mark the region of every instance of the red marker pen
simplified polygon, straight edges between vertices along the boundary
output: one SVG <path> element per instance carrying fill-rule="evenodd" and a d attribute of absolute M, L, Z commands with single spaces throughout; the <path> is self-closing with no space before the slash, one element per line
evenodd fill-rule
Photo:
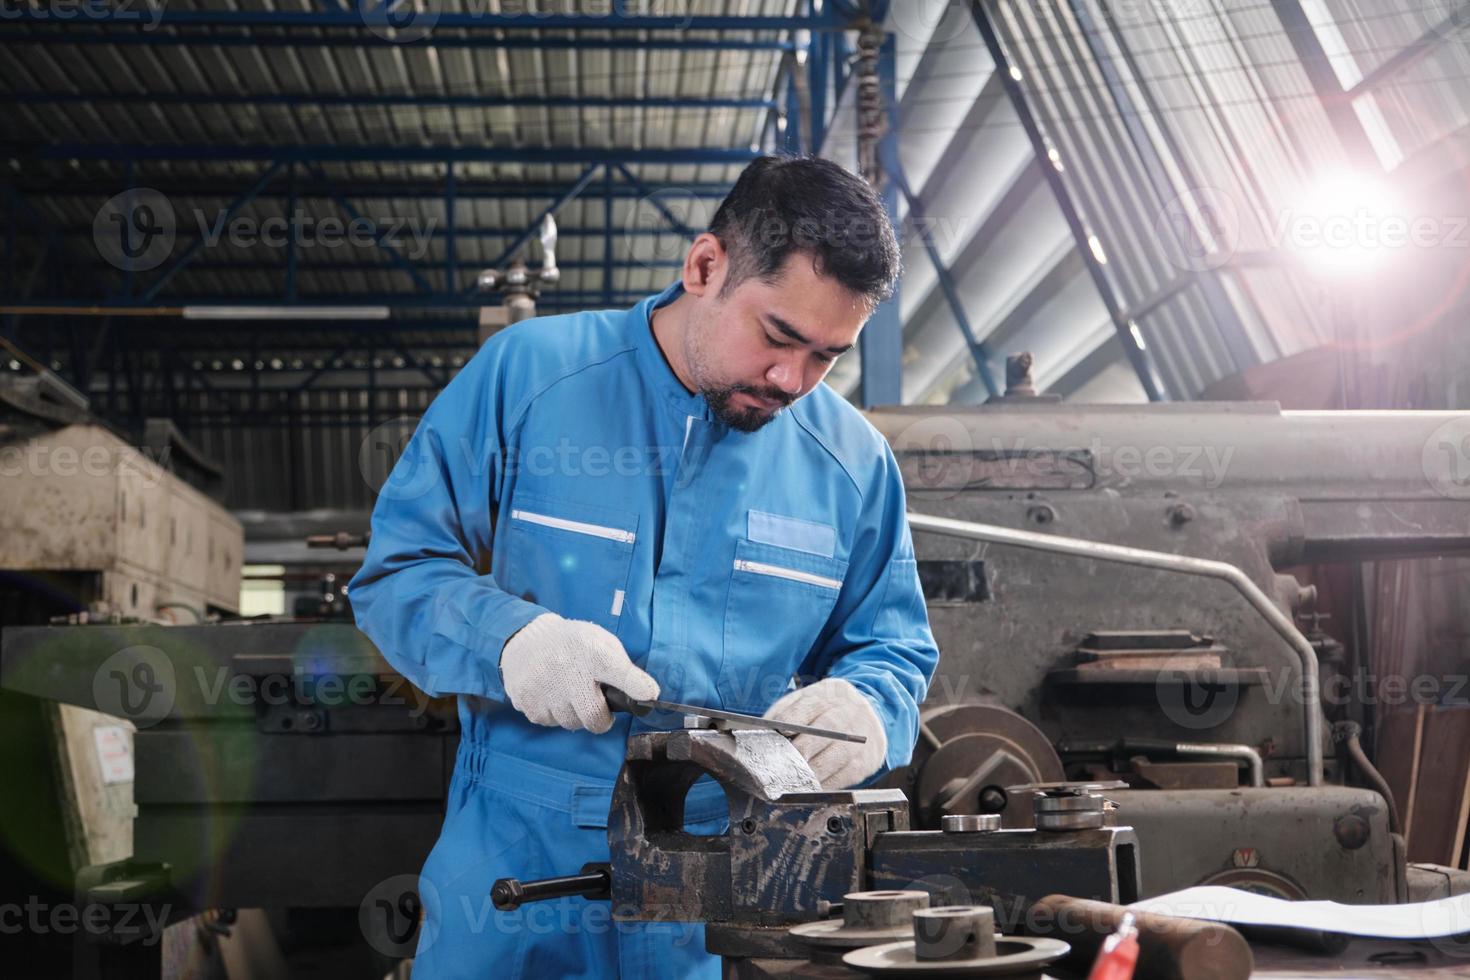
<path fill-rule="evenodd" d="M 1138 933 L 1131 913 L 1126 913 L 1117 931 L 1106 938 L 1087 980 L 1132 980 L 1139 954 Z"/>

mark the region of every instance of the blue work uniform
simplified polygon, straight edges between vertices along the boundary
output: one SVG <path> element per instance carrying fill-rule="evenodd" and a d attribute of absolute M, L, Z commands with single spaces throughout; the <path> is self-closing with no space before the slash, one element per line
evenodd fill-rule
<path fill-rule="evenodd" d="M 425 914 L 414 971 L 420 977 L 553 976 L 718 976 L 718 960 L 705 952 L 702 925 L 613 921 L 608 903 L 569 898 L 498 913 L 488 899 L 495 878 L 566 875 L 607 856 L 606 828 L 612 788 L 630 733 L 649 730 L 644 720 L 621 715 L 604 735 L 537 726 L 509 706 L 498 667 L 502 646 L 516 631 L 546 611 L 599 624 L 618 636 L 633 661 L 657 680 L 663 698 L 761 715 L 798 677 L 843 677 L 870 699 L 887 732 L 886 768 L 906 764 L 917 738 L 918 711 L 938 659 L 919 584 L 898 466 L 882 437 L 842 398 L 823 384 L 753 434 L 733 430 L 713 417 L 704 398 L 684 388 L 661 353 L 650 326 L 650 312 L 678 296 L 678 284 L 626 311 L 590 312 L 525 320 L 493 336 L 430 406 L 378 496 L 367 557 L 349 588 L 357 623 L 401 674 L 431 695 L 458 694 L 462 736 L 443 829 L 419 879 Z M 692 789 L 685 812 L 691 829 L 719 833 L 726 815 L 723 793 L 707 780 Z"/>

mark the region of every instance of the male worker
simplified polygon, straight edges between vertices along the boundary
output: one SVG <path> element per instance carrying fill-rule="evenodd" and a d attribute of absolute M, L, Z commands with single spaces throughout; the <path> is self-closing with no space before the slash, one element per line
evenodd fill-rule
<path fill-rule="evenodd" d="M 417 977 L 718 976 L 718 960 L 705 953 L 701 925 L 612 921 L 608 905 L 574 898 L 498 914 L 487 897 L 496 878 L 565 875 L 606 856 L 610 793 L 631 732 L 650 730 L 643 720 L 610 713 L 599 686 L 861 734 L 864 744 L 799 736 L 794 741 L 826 789 L 849 787 L 910 759 L 919 709 L 937 661 L 916 571 L 898 468 L 885 443 L 858 413 L 821 381 L 897 278 L 899 256 L 886 216 L 868 185 L 836 165 L 817 159 L 761 158 L 750 165 L 687 253 L 679 283 L 631 308 L 525 320 L 491 338 L 427 410 L 374 509 L 369 553 L 349 589 L 358 624 L 405 677 L 430 694 L 459 694 L 462 737 L 443 830 L 419 880 L 426 915 L 415 965 Z M 691 789 L 685 812 L 692 831 L 721 832 L 726 811 L 720 787 L 708 781 Z"/>

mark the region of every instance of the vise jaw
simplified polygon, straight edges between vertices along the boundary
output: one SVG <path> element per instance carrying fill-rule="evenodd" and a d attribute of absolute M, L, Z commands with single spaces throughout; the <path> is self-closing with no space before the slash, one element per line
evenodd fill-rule
<path fill-rule="evenodd" d="M 613 913 L 617 919 L 722 922 L 770 926 L 822 918 L 846 893 L 868 889 L 867 854 L 880 833 L 908 830 L 908 804 L 900 789 L 873 789 L 825 792 L 802 756 L 782 734 L 765 730 L 690 730 L 638 734 L 629 739 L 625 763 L 615 784 L 608 822 Z M 725 834 L 704 836 L 684 831 L 684 800 L 691 787 L 706 774 L 724 788 L 730 820 Z"/>

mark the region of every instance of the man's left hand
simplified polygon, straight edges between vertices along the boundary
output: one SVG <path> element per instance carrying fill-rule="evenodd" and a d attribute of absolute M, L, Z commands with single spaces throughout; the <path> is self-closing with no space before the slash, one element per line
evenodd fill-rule
<path fill-rule="evenodd" d="M 765 718 L 866 736 L 866 743 L 856 743 L 800 733 L 792 739 L 793 744 L 808 762 L 824 790 L 837 790 L 854 786 L 878 771 L 886 756 L 886 735 L 880 718 L 869 700 L 851 682 L 838 678 L 828 678 L 784 695 L 765 714 Z"/>

